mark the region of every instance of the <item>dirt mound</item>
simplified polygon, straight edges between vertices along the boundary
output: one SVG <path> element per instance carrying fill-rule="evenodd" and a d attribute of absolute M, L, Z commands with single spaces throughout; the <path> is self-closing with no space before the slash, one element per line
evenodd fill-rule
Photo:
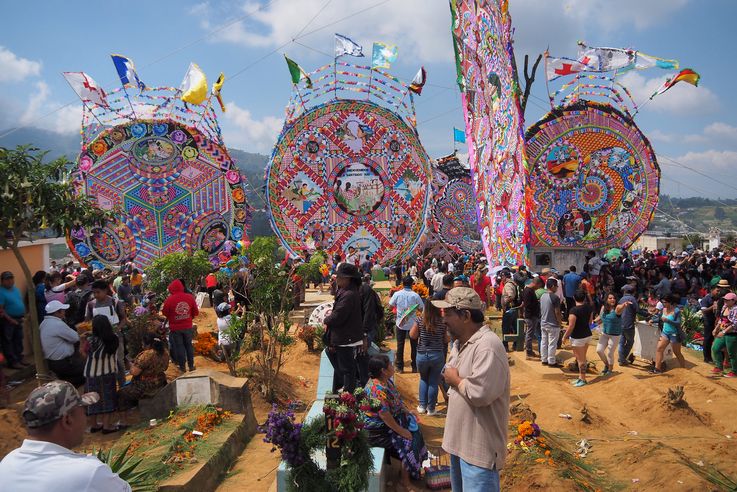
<path fill-rule="evenodd" d="M 19 446 L 27 434 L 17 409 L 12 408 L 0 409 L 0 436 L 3 436 L 0 440 L 0 460 L 8 453 Z"/>

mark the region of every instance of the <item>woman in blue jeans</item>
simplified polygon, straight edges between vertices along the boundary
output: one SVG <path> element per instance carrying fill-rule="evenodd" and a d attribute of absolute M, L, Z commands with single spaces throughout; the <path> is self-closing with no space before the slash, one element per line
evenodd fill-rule
<path fill-rule="evenodd" d="M 417 350 L 417 368 L 420 375 L 419 392 L 419 405 L 416 410 L 421 414 L 426 413 L 430 416 L 436 415 L 436 406 L 441 372 L 445 362 L 445 354 L 444 349 L 449 342 L 449 336 L 439 309 L 432 305 L 428 300 L 425 304 L 422 318 L 418 317 L 410 330 L 409 336 L 413 339 L 419 339 Z"/>

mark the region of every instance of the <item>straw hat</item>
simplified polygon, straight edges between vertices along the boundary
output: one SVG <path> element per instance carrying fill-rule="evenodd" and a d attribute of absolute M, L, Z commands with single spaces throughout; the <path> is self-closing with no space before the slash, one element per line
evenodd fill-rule
<path fill-rule="evenodd" d="M 722 288 L 729 288 L 731 287 L 729 283 L 726 279 L 722 279 L 718 282 L 717 287 Z"/>

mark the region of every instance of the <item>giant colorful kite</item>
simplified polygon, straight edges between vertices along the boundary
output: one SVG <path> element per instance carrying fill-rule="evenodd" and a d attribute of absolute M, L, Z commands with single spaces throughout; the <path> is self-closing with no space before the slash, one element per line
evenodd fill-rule
<path fill-rule="evenodd" d="M 481 247 L 475 196 L 469 170 L 460 163 L 456 155 L 452 154 L 438 159 L 434 166 L 433 201 L 430 234 L 422 246 L 423 250 L 429 250 L 433 256 L 446 257 L 449 253 L 457 254 L 477 252 Z"/>
<path fill-rule="evenodd" d="M 382 262 L 402 257 L 413 249 L 423 234 L 430 197 L 429 185 L 431 178 L 429 159 L 414 128 L 414 111 L 407 103 L 408 86 L 381 70 L 339 62 L 319 69 L 302 79 L 310 86 L 295 87 L 296 92 L 287 109 L 287 120 L 267 166 L 267 198 L 272 227 L 286 249 L 294 256 L 303 256 L 318 249 L 362 260 L 367 254 Z M 364 95 L 359 99 L 346 99 L 348 91 Z"/>
<path fill-rule="evenodd" d="M 647 227 L 655 211 L 658 201 L 660 171 L 651 144 L 628 115 L 608 104 L 581 100 L 555 109 L 531 127 L 527 133 L 527 154 L 533 168 L 529 182 L 532 199 L 536 206 L 531 211 L 532 246 L 563 246 L 584 248 L 629 247 Z"/>
<path fill-rule="evenodd" d="M 511 23 L 506 1 L 492 0 L 451 0 L 452 28 L 457 63 L 458 81 L 462 94 L 470 166 L 479 212 L 481 238 L 490 266 L 526 263 L 528 238 L 527 221 L 527 206 L 525 196 L 526 170 L 523 117 L 519 106 L 518 89 L 513 62 Z"/>
<path fill-rule="evenodd" d="M 98 104 L 93 103 L 85 88 L 75 88 L 85 102 L 82 148 L 74 175 L 77 192 L 92 197 L 101 208 L 115 211 L 114 221 L 92 229 L 73 228 L 68 238 L 70 249 L 82 263 L 97 269 L 131 260 L 143 268 L 156 258 L 172 252 L 206 250 L 214 266 L 226 264 L 237 249 L 237 241 L 245 239 L 250 215 L 240 174 L 223 143 L 214 110 L 209 105 L 184 104 L 180 99 L 182 91 L 172 88 L 149 88 L 145 86 L 138 91 L 119 90 L 106 94 L 100 90 Z"/>

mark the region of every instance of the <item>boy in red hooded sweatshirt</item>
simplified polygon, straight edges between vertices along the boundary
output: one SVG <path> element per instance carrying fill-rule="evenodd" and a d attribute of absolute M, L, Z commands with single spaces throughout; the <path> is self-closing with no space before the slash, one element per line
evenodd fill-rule
<path fill-rule="evenodd" d="M 183 284 L 179 279 L 175 279 L 167 286 L 170 294 L 165 301 L 161 312 L 167 317 L 169 324 L 171 349 L 172 357 L 181 371 L 185 371 L 185 358 L 191 372 L 195 370 L 194 359 L 194 352 L 192 343 L 193 331 L 193 320 L 199 313 L 194 296 L 186 292 Z"/>

